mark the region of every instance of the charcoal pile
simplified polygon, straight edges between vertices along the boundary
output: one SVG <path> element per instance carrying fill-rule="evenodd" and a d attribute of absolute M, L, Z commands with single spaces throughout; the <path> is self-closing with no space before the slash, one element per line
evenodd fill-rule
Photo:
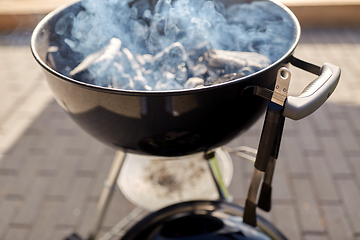
<path fill-rule="evenodd" d="M 276 5 L 268 1 L 255 1 L 251 3 L 239 3 L 226 8 L 220 1 L 159 0 L 152 8 L 147 0 L 139 0 L 134 2 L 126 0 L 83 0 L 81 3 L 84 10 L 80 11 L 76 16 L 72 13 L 66 14 L 59 19 L 55 26 L 56 33 L 61 40 L 53 43 L 49 49 L 48 59 L 55 69 L 65 75 L 77 80 L 104 87 L 129 90 L 152 91 L 162 91 L 188 89 L 218 84 L 240 78 L 256 72 L 272 64 L 288 51 L 294 40 L 294 28 L 292 20 Z M 72 52 L 73 59 L 64 62 L 73 64 L 58 64 L 62 54 L 58 52 L 65 48 Z"/>

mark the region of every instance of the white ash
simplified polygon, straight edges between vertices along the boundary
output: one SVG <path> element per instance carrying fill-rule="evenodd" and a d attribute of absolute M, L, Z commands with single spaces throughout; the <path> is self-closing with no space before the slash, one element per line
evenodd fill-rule
<path fill-rule="evenodd" d="M 107 46 L 100 50 L 87 56 L 79 65 L 70 72 L 70 75 L 75 75 L 81 72 L 98 63 L 100 63 L 101 68 L 105 70 L 108 66 L 114 62 L 114 59 L 116 55 L 120 49 L 121 45 L 121 40 L 116 38 L 112 38 Z"/>
<path fill-rule="evenodd" d="M 204 84 L 204 79 L 197 77 L 191 77 L 193 78 L 189 78 L 184 85 L 184 88 L 187 89 L 195 88 L 199 87 L 203 87 L 205 83 Z"/>
<path fill-rule="evenodd" d="M 190 60 L 182 44 L 178 42 L 172 44 L 154 56 L 148 54 L 144 55 L 139 55 L 135 58 L 128 48 L 121 48 L 121 40 L 112 37 L 109 45 L 87 57 L 75 68 L 69 73 L 73 76 L 83 71 L 91 71 L 94 67 L 96 72 L 100 67 L 102 74 L 108 74 L 105 70 L 110 68 L 110 65 L 115 66 L 118 72 L 109 71 L 112 75 L 107 87 L 153 91 L 179 90 L 200 87 L 222 83 L 236 79 L 255 72 L 270 65 L 270 60 L 265 56 L 257 53 L 249 52 L 240 52 L 212 49 L 205 52 L 197 60 L 201 63 L 196 64 Z M 176 59 L 166 56 L 177 51 L 179 52 Z M 123 67 L 128 65 L 126 72 Z M 169 64 L 168 59 L 174 60 Z M 192 74 L 192 77 L 187 77 Z"/>
<path fill-rule="evenodd" d="M 56 33 L 66 47 L 60 45 L 58 40 L 50 46 L 49 58 L 56 62 L 51 64 L 60 72 L 75 79 L 100 86 L 132 90 L 151 91 L 158 91 L 177 90 L 211 85 L 233 80 L 254 73 L 276 61 L 286 53 L 294 42 L 295 30 L 293 20 L 283 9 L 270 1 L 254 1 L 250 3 L 240 3 L 225 7 L 221 1 L 214 0 L 210 1 L 204 0 L 191 1 L 187 0 L 159 0 L 153 9 L 147 0 L 82 0 L 81 4 L 84 9 L 75 16 L 73 13 L 66 14 L 58 20 L 55 26 Z M 74 53 L 74 59 L 58 59 L 61 54 L 53 51 L 57 46 L 60 52 L 66 49 Z"/>
<path fill-rule="evenodd" d="M 226 66 L 231 68 L 230 72 L 235 72 L 242 69 L 242 68 L 247 67 L 254 68 L 255 71 L 266 67 L 270 65 L 270 59 L 263 55 L 253 52 L 244 52 L 230 51 L 213 49 L 205 53 L 205 59 L 208 63 L 209 67 L 214 68 L 223 68 Z"/>

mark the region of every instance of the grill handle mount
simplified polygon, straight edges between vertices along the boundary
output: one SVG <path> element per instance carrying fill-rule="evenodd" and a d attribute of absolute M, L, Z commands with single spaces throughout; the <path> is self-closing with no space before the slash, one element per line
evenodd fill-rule
<path fill-rule="evenodd" d="M 291 64 L 302 69 L 318 75 L 318 77 L 307 86 L 302 92 L 299 96 L 288 96 L 284 106 L 284 110 L 283 115 L 288 118 L 295 120 L 301 119 L 309 115 L 318 109 L 330 96 L 335 89 L 338 83 L 340 77 L 341 71 L 339 67 L 333 64 L 329 63 L 325 63 L 321 68 L 293 57 Z"/>

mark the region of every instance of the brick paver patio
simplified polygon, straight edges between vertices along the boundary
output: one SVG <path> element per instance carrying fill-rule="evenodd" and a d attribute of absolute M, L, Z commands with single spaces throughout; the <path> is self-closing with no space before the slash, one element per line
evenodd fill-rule
<path fill-rule="evenodd" d="M 58 240 L 75 231 L 83 236 L 87 235 L 104 180 L 109 170 L 115 151 L 93 139 L 81 130 L 54 101 L 40 68 L 32 57 L 26 39 L 24 44 L 0 44 L 0 240 Z M 360 38 L 360 28 L 329 28 L 327 29 L 305 29 L 295 55 L 299 58 L 320 65 L 325 62 L 330 62 L 340 66 L 342 70 L 341 82 L 336 91 L 326 104 L 314 114 L 300 121 L 287 120 L 274 180 L 273 207 L 271 213 L 258 212 L 270 220 L 291 240 L 360 239 Z M 234 170 L 234 177 L 229 189 L 236 203 L 243 205 L 252 172 L 252 164 L 233 156 Z M 112 200 L 111 205 L 102 227 L 103 232 L 109 229 L 134 208 L 117 189 Z M 242 145 L 257 147 L 262 124 L 262 119 L 253 128 L 230 143 L 231 147 Z M 297 93 L 315 77 L 298 69 L 291 68 L 292 74 L 291 93 Z M 8 42 L 3 35 L 0 42 Z"/>

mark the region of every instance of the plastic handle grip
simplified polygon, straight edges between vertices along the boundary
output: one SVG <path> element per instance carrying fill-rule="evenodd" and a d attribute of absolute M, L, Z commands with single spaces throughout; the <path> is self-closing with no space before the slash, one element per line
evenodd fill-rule
<path fill-rule="evenodd" d="M 320 75 L 312 82 L 306 87 L 300 95 L 296 97 L 288 96 L 284 106 L 284 110 L 283 114 L 284 116 L 294 120 L 298 120 L 303 118 L 309 115 L 318 109 L 330 96 L 335 89 L 338 83 L 340 77 L 341 71 L 339 67 L 334 65 L 330 63 L 325 63 L 322 67 L 320 71 Z"/>

